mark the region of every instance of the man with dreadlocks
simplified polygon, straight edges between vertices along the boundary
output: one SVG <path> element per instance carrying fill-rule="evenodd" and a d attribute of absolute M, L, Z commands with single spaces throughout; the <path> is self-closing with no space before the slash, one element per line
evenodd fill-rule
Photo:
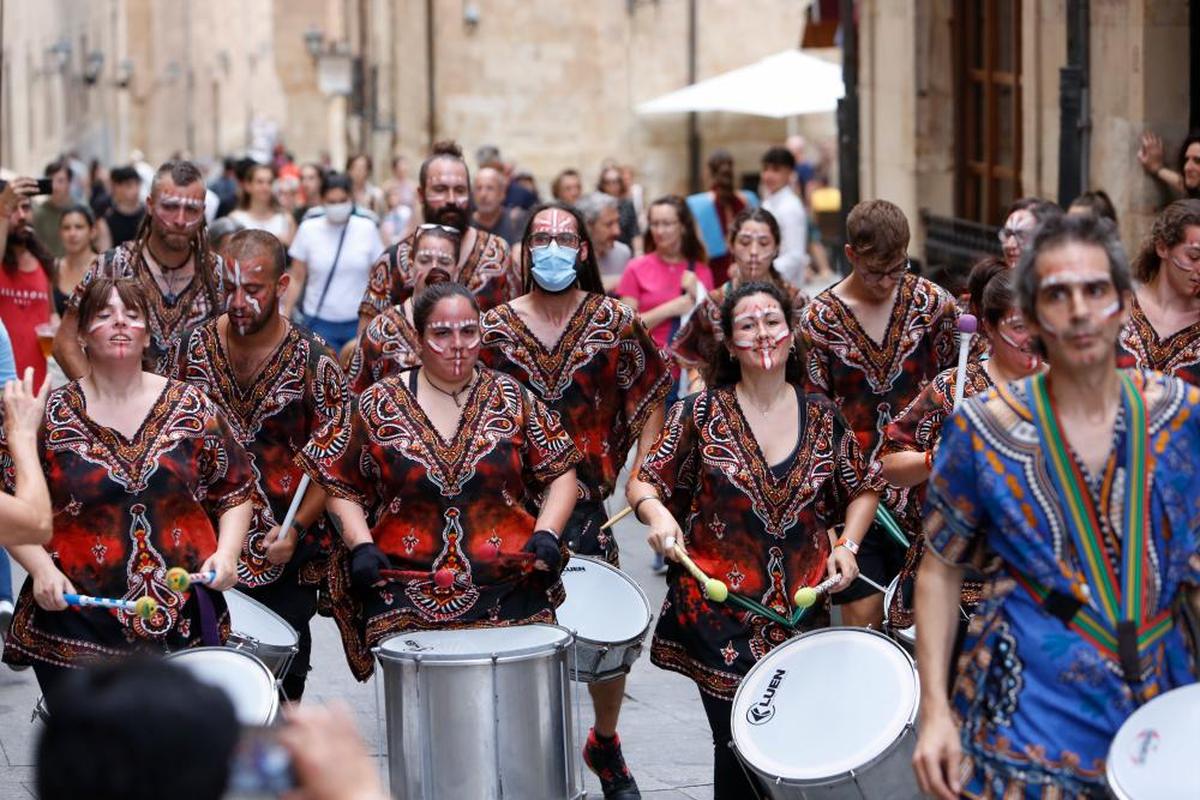
<path fill-rule="evenodd" d="M 134 239 L 102 254 L 83 277 L 69 301 L 54 343 L 54 356 L 69 378 L 78 379 L 88 372 L 88 363 L 79 342 L 79 301 L 96 277 L 128 278 L 137 282 L 148 300 L 150 343 L 145 352 L 145 369 L 165 376 L 179 336 L 220 313 L 224 306 L 224 270 L 220 256 L 209 249 L 205 220 L 205 186 L 201 171 L 189 161 L 174 160 L 164 163 L 155 174 L 145 214 Z"/>

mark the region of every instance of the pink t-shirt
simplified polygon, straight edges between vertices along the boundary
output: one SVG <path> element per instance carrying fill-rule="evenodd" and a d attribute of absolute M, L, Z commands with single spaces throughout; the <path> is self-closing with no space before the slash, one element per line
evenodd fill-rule
<path fill-rule="evenodd" d="M 632 259 L 628 264 L 615 293 L 620 297 L 632 297 L 637 300 L 639 313 L 643 314 L 679 296 L 682 291 L 682 276 L 688 268 L 688 262 L 667 263 L 655 252 Z M 651 336 L 659 347 L 665 347 L 673 331 L 677 326 L 677 320 L 666 320 L 651 329 Z M 713 288 L 713 277 L 707 263 L 695 262 L 695 270 L 698 280 L 710 292 Z"/>

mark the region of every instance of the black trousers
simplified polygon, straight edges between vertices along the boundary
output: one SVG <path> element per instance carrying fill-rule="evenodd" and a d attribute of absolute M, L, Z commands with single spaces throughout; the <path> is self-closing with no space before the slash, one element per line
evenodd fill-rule
<path fill-rule="evenodd" d="M 701 691 L 700 695 L 713 737 L 714 757 L 714 800 L 749 800 L 766 797 L 757 780 L 747 774 L 731 746 L 732 735 L 731 728 L 732 701 L 716 698 Z"/>

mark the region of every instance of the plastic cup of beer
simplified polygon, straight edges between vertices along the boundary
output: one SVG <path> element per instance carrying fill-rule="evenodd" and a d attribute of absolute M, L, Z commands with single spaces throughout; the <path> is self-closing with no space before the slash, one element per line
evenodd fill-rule
<path fill-rule="evenodd" d="M 35 326 L 35 330 L 43 357 L 49 359 L 52 355 L 54 339 L 59 325 L 57 321 L 50 321 L 52 322 L 41 323 Z"/>

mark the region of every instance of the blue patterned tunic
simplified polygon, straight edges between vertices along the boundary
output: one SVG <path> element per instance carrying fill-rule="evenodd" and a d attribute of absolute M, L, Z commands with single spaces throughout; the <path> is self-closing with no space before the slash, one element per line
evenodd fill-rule
<path fill-rule="evenodd" d="M 1150 530 L 1146 536 L 1147 573 L 1142 594 L 1146 617 L 1168 612 L 1167 634 L 1141 651 L 1135 678 L 1127 680 L 1120 664 L 1048 612 L 1026 587 L 1028 581 L 1072 595 L 1071 577 L 1084 574 L 1080 554 L 1054 484 L 1033 411 L 1030 378 L 969 399 L 945 426 L 929 488 L 926 529 L 928 549 L 952 564 L 987 563 L 984 598 L 972 622 L 956 672 L 952 704 L 961 726 L 966 767 L 965 797 L 1027 797 L 1104 796 L 1104 762 L 1109 744 L 1123 721 L 1140 705 L 1158 694 L 1197 680 L 1197 668 L 1189 651 L 1176 601 L 1190 586 L 1200 586 L 1200 473 L 1195 455 L 1200 449 L 1200 390 L 1159 372 L 1127 372 L 1146 401 Z M 1112 451 L 1101 474 L 1091 474 L 1079 463 L 1099 516 L 1104 548 L 1120 574 L 1129 413 L 1123 409 L 1117 417 Z M 1088 609 L 1098 613 L 1097 601 L 1088 599 Z"/>

